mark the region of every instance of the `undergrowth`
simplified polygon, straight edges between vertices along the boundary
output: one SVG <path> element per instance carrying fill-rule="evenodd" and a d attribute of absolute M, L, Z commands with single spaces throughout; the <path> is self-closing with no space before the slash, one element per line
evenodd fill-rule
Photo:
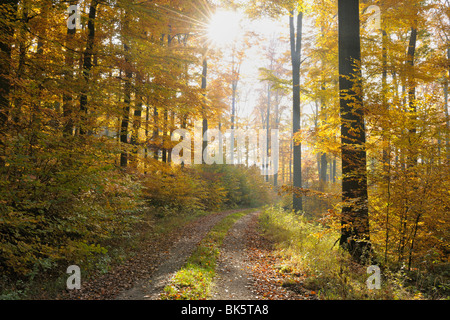
<path fill-rule="evenodd" d="M 25 194 L 11 195 L 16 189 L 1 189 L 0 202 L 13 204 L 0 207 L 0 227 L 2 234 L 0 245 L 0 300 L 37 299 L 50 299 L 65 291 L 66 280 L 69 276 L 66 272 L 68 265 L 78 265 L 81 270 L 82 281 L 108 272 L 116 265 L 124 262 L 140 250 L 144 239 L 161 236 L 204 215 L 230 209 L 255 207 L 271 201 L 271 193 L 255 169 L 236 166 L 218 166 L 187 168 L 174 167 L 154 161 L 146 168 L 153 174 L 144 175 L 132 170 L 123 171 L 113 166 L 74 172 L 70 187 L 59 183 L 57 190 L 41 188 L 27 198 Z M 39 204 L 40 199 L 47 199 L 48 206 L 37 210 L 34 206 Z"/>
<path fill-rule="evenodd" d="M 278 207 L 271 207 L 264 211 L 259 220 L 262 229 L 265 235 L 274 242 L 275 250 L 285 261 L 286 270 L 293 274 L 303 274 L 304 280 L 301 286 L 306 289 L 316 292 L 319 299 L 328 300 L 395 300 L 430 299 L 424 292 L 418 290 L 416 285 L 411 285 L 409 277 L 402 271 L 394 272 L 382 267 L 381 290 L 369 290 L 366 283 L 369 277 L 367 270 L 368 266 L 364 266 L 354 263 L 346 252 L 341 249 L 337 243 L 340 235 L 335 231 L 310 221 L 303 215 L 284 210 Z"/>

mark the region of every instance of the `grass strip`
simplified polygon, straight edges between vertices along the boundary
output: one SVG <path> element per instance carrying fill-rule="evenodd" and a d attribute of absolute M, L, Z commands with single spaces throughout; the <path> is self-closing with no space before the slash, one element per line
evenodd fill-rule
<path fill-rule="evenodd" d="M 161 295 L 161 300 L 206 300 L 210 293 L 214 277 L 216 276 L 216 268 L 217 262 L 220 252 L 220 248 L 229 229 L 240 219 L 255 210 L 251 209 L 232 214 L 226 217 L 221 222 L 217 223 L 200 243 L 188 260 L 184 267 L 177 272 L 166 287 Z"/>

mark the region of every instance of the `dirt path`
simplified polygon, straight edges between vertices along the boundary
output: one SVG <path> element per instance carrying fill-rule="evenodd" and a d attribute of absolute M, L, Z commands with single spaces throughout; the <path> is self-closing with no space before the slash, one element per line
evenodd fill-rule
<path fill-rule="evenodd" d="M 223 243 L 216 271 L 217 275 L 213 292 L 210 299 L 215 300 L 309 300 L 317 298 L 302 287 L 303 276 L 298 275 L 282 273 L 275 267 L 283 264 L 283 258 L 277 255 L 271 242 L 260 233 L 258 219 L 260 212 L 254 212 L 240 219 L 230 230 Z"/>
<path fill-rule="evenodd" d="M 253 291 L 252 280 L 249 271 L 249 267 L 246 254 L 247 240 L 246 234 L 252 219 L 258 215 L 258 211 L 241 218 L 229 231 L 222 245 L 219 259 L 216 271 L 217 274 L 211 300 L 258 300 L 257 294 Z"/>
<path fill-rule="evenodd" d="M 194 223 L 183 229 L 183 234 L 179 240 L 174 244 L 170 250 L 162 255 L 160 261 L 162 262 L 159 267 L 155 270 L 150 279 L 149 278 L 138 281 L 131 290 L 127 290 L 118 295 L 117 300 L 158 300 L 160 294 L 164 288 L 169 282 L 170 278 L 181 268 L 182 268 L 199 243 L 211 229 L 215 225 L 225 217 L 238 211 L 235 210 L 204 217 Z"/>
<path fill-rule="evenodd" d="M 189 224 L 161 237 L 150 239 L 143 243 L 140 251 L 136 256 L 103 275 L 82 283 L 82 290 L 71 291 L 61 295 L 58 299 L 63 300 L 158 300 L 160 294 L 171 278 L 185 263 L 201 241 L 213 227 L 225 217 L 242 210 L 233 210 L 205 216 Z M 240 219 L 229 231 L 224 240 L 217 266 L 217 275 L 210 299 L 215 300 L 260 300 L 271 299 L 276 300 L 311 299 L 311 296 L 305 295 L 301 287 L 301 278 L 295 279 L 299 284 L 290 289 L 284 288 L 282 284 L 289 275 L 279 273 L 273 266 L 283 263 L 274 253 L 271 243 L 261 235 L 258 229 L 258 212 L 253 212 Z"/>

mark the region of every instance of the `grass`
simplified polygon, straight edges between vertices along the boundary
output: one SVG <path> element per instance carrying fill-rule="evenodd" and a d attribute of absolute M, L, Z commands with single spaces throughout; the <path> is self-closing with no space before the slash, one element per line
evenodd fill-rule
<path fill-rule="evenodd" d="M 305 280 L 301 285 L 304 289 L 316 292 L 319 299 L 328 300 L 401 300 L 424 299 L 423 294 L 417 290 L 407 290 L 403 278 L 399 275 L 390 273 L 386 270 L 382 270 L 382 286 L 380 290 L 369 290 L 366 283 L 368 279 L 367 266 L 362 266 L 353 262 L 347 253 L 342 250 L 335 242 L 340 237 L 336 232 L 309 221 L 304 216 L 290 212 L 277 207 L 272 207 L 264 211 L 260 217 L 259 223 L 266 237 L 274 241 L 277 254 L 284 260 L 284 270 L 296 275 L 302 274 Z"/>
<path fill-rule="evenodd" d="M 241 218 L 253 211 L 253 209 L 232 214 L 226 217 L 220 222 L 214 226 L 204 239 L 200 243 L 183 268 L 177 272 L 171 280 L 169 285 L 165 287 L 161 297 L 164 300 L 204 300 L 208 298 L 216 274 L 215 270 L 220 252 L 220 248 L 229 229 Z"/>

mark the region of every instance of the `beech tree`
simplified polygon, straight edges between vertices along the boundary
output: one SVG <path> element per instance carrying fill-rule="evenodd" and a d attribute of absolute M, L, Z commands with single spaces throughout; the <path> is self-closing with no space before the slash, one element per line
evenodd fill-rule
<path fill-rule="evenodd" d="M 251 2 L 247 5 L 247 12 L 253 16 L 260 14 L 266 14 L 275 17 L 285 16 L 289 18 L 289 29 L 290 51 L 292 70 L 292 93 L 293 131 L 293 137 L 301 131 L 301 83 L 300 70 L 302 62 L 303 13 L 305 4 L 301 1 L 295 1 L 287 0 L 285 1 L 267 1 L 267 3 Z M 302 147 L 300 142 L 294 142 L 293 147 L 293 209 L 296 211 L 303 211 L 302 188 Z"/>
<path fill-rule="evenodd" d="M 368 255 L 370 248 L 370 240 L 368 206 L 367 166 L 366 137 L 364 118 L 361 65 L 360 22 L 359 0 L 338 0 L 339 28 L 339 57 L 341 121 L 342 159 L 342 193 L 344 204 L 342 211 L 342 227 L 340 245 L 350 252 L 355 259 L 360 260 Z"/>

